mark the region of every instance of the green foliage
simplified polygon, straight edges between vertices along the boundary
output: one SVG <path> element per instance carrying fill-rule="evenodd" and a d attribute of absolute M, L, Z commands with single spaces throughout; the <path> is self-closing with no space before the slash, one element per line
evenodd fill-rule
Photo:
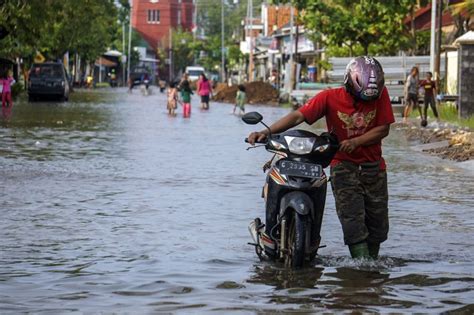
<path fill-rule="evenodd" d="M 226 41 L 234 40 L 238 40 L 243 31 L 243 27 L 242 22 L 246 16 L 248 2 L 245 0 L 241 0 L 237 3 L 233 5 L 233 1 L 211 0 L 197 0 L 197 16 L 198 34 L 208 37 L 221 36 L 221 12 L 222 8 L 221 4 L 224 3 L 224 36 Z M 259 11 L 263 0 L 253 0 L 254 16 L 257 19 L 260 15 Z"/>
<path fill-rule="evenodd" d="M 239 46 L 235 45 L 231 45 L 233 46 L 228 47 L 228 52 L 227 59 L 228 57 L 229 66 L 231 67 L 235 66 L 240 63 L 240 62 L 243 58 L 244 57 L 241 51 Z"/>
<path fill-rule="evenodd" d="M 32 59 L 38 50 L 49 59 L 60 59 L 66 51 L 76 52 L 87 60 L 93 60 L 107 49 L 110 44 L 117 29 L 118 10 L 113 0 L 63 0 L 59 1 L 51 0 L 6 0 L 0 8 L 0 25 L 3 25 L 8 34 L 0 43 L 0 54 L 11 58 L 20 57 Z"/>
<path fill-rule="evenodd" d="M 344 47 L 354 56 L 361 46 L 363 54 L 379 55 L 384 54 L 394 54 L 408 46 L 409 39 L 403 24 L 403 20 L 408 13 L 413 0 L 397 0 L 391 1 L 369 0 L 296 0 L 283 2 L 291 2 L 305 12 L 300 15 L 300 19 L 309 30 L 315 31 L 317 39 L 325 44 L 336 52 L 341 53 L 337 48 Z"/>
<path fill-rule="evenodd" d="M 203 46 L 201 41 L 193 41 L 193 33 L 180 29 L 176 29 L 178 30 L 173 30 L 172 39 L 173 59 L 174 69 L 178 71 L 184 71 L 185 67 L 193 64 L 194 56 L 199 53 Z"/>
<path fill-rule="evenodd" d="M 17 97 L 24 89 L 24 87 L 21 83 L 17 82 L 11 86 L 11 93 L 13 98 Z"/>
<path fill-rule="evenodd" d="M 431 33 L 429 29 L 425 31 L 419 31 L 415 33 L 416 42 L 417 46 L 417 50 L 416 53 L 419 54 L 425 55 L 429 55 L 430 43 L 430 37 Z"/>
<path fill-rule="evenodd" d="M 242 22 L 246 16 L 248 2 L 244 0 L 234 4 L 233 1 L 209 0 L 197 0 L 197 24 L 198 26 L 197 33 L 199 37 L 204 37 L 204 42 L 201 50 L 205 53 L 206 57 L 200 58 L 197 62 L 209 70 L 215 70 L 220 68 L 221 64 L 221 34 L 222 30 L 221 17 L 222 3 L 224 3 L 224 44 L 226 48 L 226 63 L 228 68 L 236 65 L 241 62 L 243 56 L 240 51 L 239 43 L 242 39 L 243 35 L 243 27 Z M 259 11 L 263 0 L 253 0 L 254 12 L 255 19 L 260 16 Z"/>

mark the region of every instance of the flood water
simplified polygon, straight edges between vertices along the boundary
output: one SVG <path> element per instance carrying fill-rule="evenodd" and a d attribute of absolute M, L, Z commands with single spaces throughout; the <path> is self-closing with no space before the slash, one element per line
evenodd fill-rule
<path fill-rule="evenodd" d="M 251 246 L 247 225 L 256 216 L 263 217 L 263 201 L 260 196 L 264 178 L 261 167 L 270 156 L 264 149 L 247 151 L 243 139 L 253 129 L 231 113 L 232 105 L 212 103 L 210 112 L 201 112 L 195 97 L 191 119 L 167 116 L 164 96 L 158 93 L 145 97 L 135 91 L 131 96 L 122 89 L 74 92 L 69 103 L 41 102 L 30 104 L 23 100 L 15 102 L 11 120 L 0 127 L 0 310 L 2 314 L 29 312 L 40 314 L 78 312 L 131 313 L 213 313 L 334 312 L 355 310 L 365 312 L 474 312 L 474 172 L 459 168 L 453 163 L 412 151 L 400 131 L 394 130 L 385 142 L 384 153 L 389 166 L 390 217 L 391 228 L 388 241 L 383 244 L 380 261 L 369 263 L 355 262 L 348 258 L 330 190 L 323 225 L 323 247 L 314 266 L 295 272 L 278 265 L 260 262 Z M 286 113 L 288 109 L 267 107 L 247 106 L 247 111 L 258 110 L 269 123 Z"/>

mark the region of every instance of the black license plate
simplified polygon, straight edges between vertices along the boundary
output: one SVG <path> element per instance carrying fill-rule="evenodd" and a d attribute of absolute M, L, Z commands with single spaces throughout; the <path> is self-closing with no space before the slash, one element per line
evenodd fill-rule
<path fill-rule="evenodd" d="M 279 164 L 279 169 L 281 174 L 285 175 L 301 177 L 316 178 L 320 178 L 322 173 L 322 169 L 321 165 L 315 164 L 307 163 L 292 161 L 282 160 Z"/>

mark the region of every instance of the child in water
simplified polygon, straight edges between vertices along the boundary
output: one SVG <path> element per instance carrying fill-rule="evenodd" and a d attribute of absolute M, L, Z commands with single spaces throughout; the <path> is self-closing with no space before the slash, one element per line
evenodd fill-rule
<path fill-rule="evenodd" d="M 190 84 L 188 80 L 187 74 L 184 74 L 181 82 L 179 86 L 179 90 L 181 91 L 181 96 L 183 104 L 183 113 L 184 117 L 190 117 L 191 113 L 191 96 L 193 93 L 191 89 Z"/>
<path fill-rule="evenodd" d="M 175 111 L 177 107 L 178 96 L 177 92 L 176 85 L 173 81 L 169 86 L 167 95 L 168 99 L 167 102 L 167 106 L 168 112 L 170 116 L 174 116 L 176 115 Z"/>
<path fill-rule="evenodd" d="M 235 114 L 235 111 L 238 106 L 241 114 L 245 113 L 246 93 L 245 86 L 241 84 L 238 86 L 238 90 L 236 96 L 236 103 L 233 109 L 233 113 Z"/>

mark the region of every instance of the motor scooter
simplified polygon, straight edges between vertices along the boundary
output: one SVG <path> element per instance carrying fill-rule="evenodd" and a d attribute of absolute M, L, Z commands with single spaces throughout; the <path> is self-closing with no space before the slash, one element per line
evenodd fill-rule
<path fill-rule="evenodd" d="M 328 166 L 339 148 L 337 137 L 333 134 L 327 132 L 320 135 L 304 130 L 290 130 L 279 134 L 269 134 L 265 142 L 258 146 L 247 148 L 264 147 L 268 151 L 274 154 L 273 158 L 264 165 L 263 169 L 267 174 L 266 180 L 262 193 L 265 203 L 265 224 L 258 218 L 254 219 L 248 227 L 254 243 L 248 243 L 254 246 L 257 255 L 262 260 L 280 261 L 294 268 L 299 268 L 313 260 L 319 250 L 321 238 L 320 234 L 325 203 L 328 178 L 323 169 Z M 261 123 L 270 131 L 269 127 L 262 122 L 263 118 L 258 112 L 251 112 L 244 115 L 241 119 L 248 124 L 256 124 Z"/>
<path fill-rule="evenodd" d="M 144 96 L 148 96 L 150 91 L 149 90 L 149 80 L 145 78 L 141 83 L 141 91 Z"/>

